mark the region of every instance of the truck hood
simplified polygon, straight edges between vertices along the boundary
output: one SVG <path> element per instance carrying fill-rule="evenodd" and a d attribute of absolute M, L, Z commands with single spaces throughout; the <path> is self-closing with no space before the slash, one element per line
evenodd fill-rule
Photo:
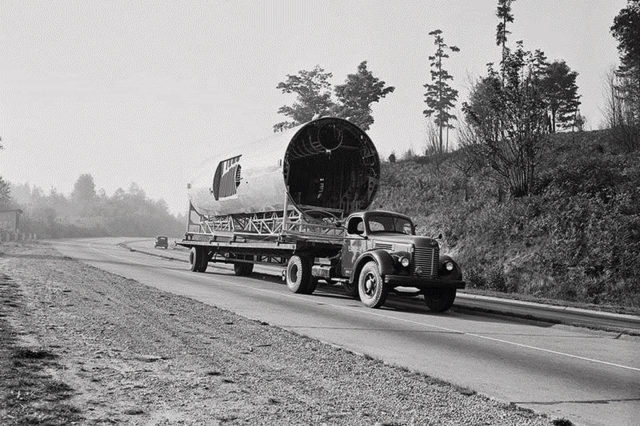
<path fill-rule="evenodd" d="M 371 241 L 383 243 L 388 243 L 413 244 L 417 247 L 437 247 L 438 243 L 435 239 L 427 237 L 398 233 L 384 232 L 378 232 L 370 235 L 369 237 Z"/>

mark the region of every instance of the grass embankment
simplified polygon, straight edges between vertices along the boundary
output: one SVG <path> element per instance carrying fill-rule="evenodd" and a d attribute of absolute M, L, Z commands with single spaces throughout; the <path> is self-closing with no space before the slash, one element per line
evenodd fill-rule
<path fill-rule="evenodd" d="M 624 153 L 610 142 L 606 131 L 554 135 L 540 162 L 534 196 L 511 198 L 503 193 L 487 166 L 468 171 L 459 151 L 439 157 L 419 157 L 413 160 L 383 164 L 381 187 L 375 207 L 399 211 L 413 216 L 421 234 L 433 236 L 442 233 L 441 245 L 461 262 L 469 288 L 521 294 L 543 298 L 631 308 L 635 312 L 640 306 L 640 152 Z"/>
<path fill-rule="evenodd" d="M 24 309 L 24 301 L 17 284 L 8 276 L 0 274 L 0 424 L 37 424 L 60 425 L 71 424 L 82 419 L 78 409 L 65 401 L 72 396 L 73 390 L 65 383 L 54 378 L 50 373 L 62 367 L 57 362 L 58 356 L 49 350 L 41 348 L 24 346 L 17 337 L 19 333 L 8 320 L 9 317 L 16 317 L 16 312 Z"/>

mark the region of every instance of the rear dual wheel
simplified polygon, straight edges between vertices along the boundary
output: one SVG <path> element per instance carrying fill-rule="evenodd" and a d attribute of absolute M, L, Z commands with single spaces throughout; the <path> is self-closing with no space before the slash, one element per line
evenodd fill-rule
<path fill-rule="evenodd" d="M 207 268 L 209 259 L 207 250 L 203 247 L 192 247 L 189 254 L 190 270 L 194 272 L 205 272 Z"/>
<path fill-rule="evenodd" d="M 286 283 L 290 291 L 300 294 L 311 294 L 316 289 L 317 281 L 312 275 L 312 268 L 313 258 L 306 256 L 293 255 L 289 260 L 286 272 Z"/>

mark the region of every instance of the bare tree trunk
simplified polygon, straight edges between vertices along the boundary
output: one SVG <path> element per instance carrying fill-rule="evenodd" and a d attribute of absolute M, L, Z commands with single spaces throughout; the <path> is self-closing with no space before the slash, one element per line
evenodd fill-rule
<path fill-rule="evenodd" d="M 447 126 L 446 137 L 446 147 L 445 152 L 449 152 L 449 126 Z"/>

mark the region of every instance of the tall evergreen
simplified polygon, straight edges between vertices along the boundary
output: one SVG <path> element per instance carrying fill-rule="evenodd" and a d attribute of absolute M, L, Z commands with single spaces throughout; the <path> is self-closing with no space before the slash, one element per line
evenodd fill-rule
<path fill-rule="evenodd" d="M 612 34 L 617 40 L 621 63 L 617 71 L 617 75 L 619 83 L 617 88 L 622 99 L 624 106 L 627 124 L 638 127 L 640 127 L 640 0 L 628 0 L 626 8 L 623 8 L 615 18 L 611 30 Z"/>
<path fill-rule="evenodd" d="M 439 152 L 444 152 L 443 133 L 443 129 L 451 129 L 455 127 L 449 122 L 457 118 L 451 111 L 453 109 L 458 96 L 458 91 L 454 89 L 449 85 L 448 81 L 454 79 L 443 66 L 443 60 L 449 58 L 448 52 L 459 52 L 459 48 L 455 46 L 450 46 L 445 43 L 440 28 L 430 32 L 429 35 L 433 36 L 436 49 L 434 55 L 428 57 L 430 64 L 430 68 L 431 82 L 424 85 L 426 89 L 425 98 L 425 102 L 428 108 L 422 112 L 428 118 L 434 115 L 434 122 L 439 131 L 438 140 L 438 148 Z"/>
<path fill-rule="evenodd" d="M 508 47 L 506 47 L 507 35 L 512 33 L 507 30 L 507 24 L 513 22 L 514 18 L 511 12 L 511 5 L 514 0 L 498 0 L 498 6 L 496 12 L 499 22 L 496 29 L 496 44 L 502 48 L 502 60 L 505 59 Z"/>
<path fill-rule="evenodd" d="M 547 106 L 550 119 L 550 130 L 553 134 L 558 128 L 567 129 L 576 127 L 576 119 L 579 117 L 578 110 L 580 103 L 576 81 L 578 73 L 574 71 L 563 61 L 554 61 L 546 67 L 541 84 Z"/>

